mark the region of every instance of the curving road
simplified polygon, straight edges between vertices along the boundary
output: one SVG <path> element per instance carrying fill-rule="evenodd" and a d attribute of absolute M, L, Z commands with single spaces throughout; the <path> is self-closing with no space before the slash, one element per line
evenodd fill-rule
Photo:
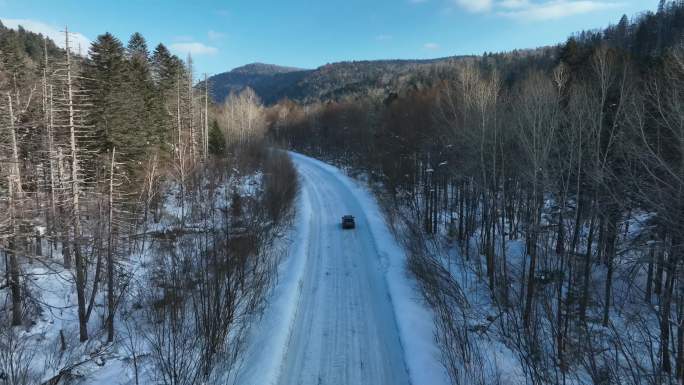
<path fill-rule="evenodd" d="M 279 377 L 279 383 L 285 385 L 344 385 L 348 384 L 391 385 L 409 384 L 403 351 L 380 257 L 360 204 L 348 188 L 335 174 L 320 166 L 318 162 L 300 155 L 291 154 L 300 175 L 301 187 L 306 193 L 311 207 L 306 262 L 296 314 Z M 357 229 L 343 231 L 339 225 L 343 214 L 353 214 L 357 220 Z"/>

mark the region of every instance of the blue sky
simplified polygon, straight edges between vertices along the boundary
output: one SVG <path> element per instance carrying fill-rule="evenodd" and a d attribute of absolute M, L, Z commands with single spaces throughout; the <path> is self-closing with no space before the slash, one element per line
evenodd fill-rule
<path fill-rule="evenodd" d="M 53 36 L 66 25 L 78 34 L 75 39 L 84 46 L 98 35 L 107 31 L 113 33 L 125 43 L 132 32 L 139 31 L 146 37 L 151 48 L 161 41 L 184 58 L 191 51 L 196 65 L 196 72 L 214 74 L 251 62 L 262 62 L 306 68 L 314 68 L 327 63 L 346 60 L 409 58 L 428 58 L 535 47 L 564 41 L 571 32 L 600 27 L 617 22 L 623 13 L 632 16 L 642 11 L 656 8 L 657 0 L 346 0 L 214 1 L 208 0 L 164 1 L 160 0 L 80 1 L 0 0 L 0 20 L 9 27 L 20 23 L 27 28 Z"/>

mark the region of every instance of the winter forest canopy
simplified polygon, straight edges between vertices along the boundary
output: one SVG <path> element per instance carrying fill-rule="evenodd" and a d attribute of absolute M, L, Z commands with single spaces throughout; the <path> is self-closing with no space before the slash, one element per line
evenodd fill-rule
<path fill-rule="evenodd" d="M 357 232 L 387 228 L 401 251 L 378 262 L 391 300 L 409 380 L 416 381 L 414 343 L 418 335 L 435 350 L 432 358 L 449 384 L 680 384 L 684 377 L 684 2 L 662 0 L 656 11 L 623 18 L 605 29 L 578 32 L 556 46 L 429 60 L 388 60 L 332 63 L 313 70 L 254 64 L 211 77 L 195 74 L 192 56 L 177 57 L 163 44 L 152 47 L 136 32 L 125 41 L 107 32 L 96 37 L 85 55 L 76 54 L 68 30 L 60 43 L 22 28 L 0 28 L 0 385 L 107 383 L 180 385 L 242 382 L 268 364 L 255 359 L 259 344 L 277 335 L 271 313 L 302 304 L 282 305 L 283 286 L 299 294 L 308 284 L 289 276 L 309 210 L 310 181 L 316 178 L 297 152 L 338 167 L 380 205 L 382 225 L 360 218 Z M 411 314 L 401 313 L 405 302 L 417 303 L 431 315 L 427 334 L 409 334 L 401 327 Z M 394 298 L 397 279 L 416 291 L 406 298 Z M 320 283 L 348 273 L 325 266 Z M 401 260 L 399 278 L 390 277 L 392 263 Z M 287 368 L 271 380 L 282 384 Z M 291 345 L 291 326 L 281 324 Z"/>

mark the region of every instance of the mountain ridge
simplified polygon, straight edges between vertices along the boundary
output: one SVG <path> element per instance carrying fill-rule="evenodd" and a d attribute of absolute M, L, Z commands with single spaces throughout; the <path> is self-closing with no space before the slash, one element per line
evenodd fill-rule
<path fill-rule="evenodd" d="M 227 72 L 248 74 L 271 75 L 281 73 L 288 73 L 292 72 L 305 71 L 306 69 L 302 68 L 283 66 L 268 63 L 256 62 L 251 63 L 234 68 Z"/>
<path fill-rule="evenodd" d="M 244 65 L 208 78 L 211 96 L 215 102 L 221 103 L 232 93 L 237 93 L 248 87 L 253 89 L 266 105 L 273 104 L 285 98 L 301 102 L 308 102 L 337 99 L 373 89 L 385 89 L 398 77 L 414 72 L 420 68 L 441 63 L 468 58 L 474 56 L 452 56 L 432 59 L 395 59 L 344 61 L 324 64 L 315 69 L 304 69 L 257 62 Z M 203 81 L 199 86 L 203 87 Z"/>

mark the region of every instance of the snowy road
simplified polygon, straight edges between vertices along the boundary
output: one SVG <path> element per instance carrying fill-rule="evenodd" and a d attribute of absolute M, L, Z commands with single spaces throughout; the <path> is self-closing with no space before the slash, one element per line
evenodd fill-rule
<path fill-rule="evenodd" d="M 400 385 L 410 383 L 394 310 L 385 277 L 385 272 L 389 263 L 377 247 L 361 204 L 346 184 L 341 181 L 340 176 L 313 159 L 292 154 L 300 175 L 302 192 L 311 207 L 306 245 L 306 259 L 294 321 L 280 372 L 279 383 L 285 385 L 387 384 Z M 353 214 L 357 220 L 357 229 L 343 231 L 339 225 L 343 214 Z"/>

